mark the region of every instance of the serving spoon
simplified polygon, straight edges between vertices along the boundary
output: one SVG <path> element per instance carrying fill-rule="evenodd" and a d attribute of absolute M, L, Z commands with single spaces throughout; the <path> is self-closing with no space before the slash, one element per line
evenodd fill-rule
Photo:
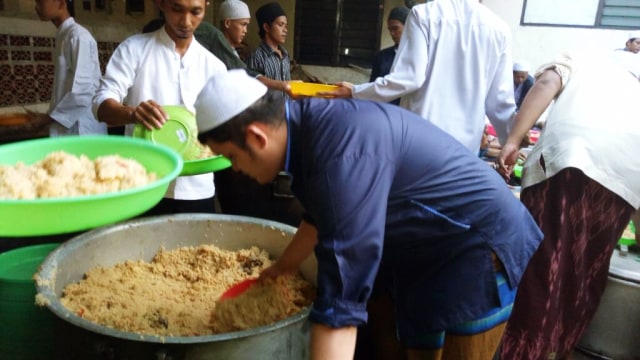
<path fill-rule="evenodd" d="M 256 277 L 251 279 L 246 279 L 239 282 L 235 284 L 230 287 L 221 295 L 220 300 L 225 300 L 229 299 L 234 298 L 241 294 L 247 290 L 259 280 Z"/>

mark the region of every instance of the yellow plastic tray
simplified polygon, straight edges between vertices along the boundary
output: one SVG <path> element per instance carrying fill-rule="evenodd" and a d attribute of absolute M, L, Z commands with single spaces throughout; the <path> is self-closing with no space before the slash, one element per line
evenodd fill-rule
<path fill-rule="evenodd" d="M 339 86 L 333 85 L 303 82 L 290 82 L 291 92 L 293 95 L 300 96 L 318 96 L 317 94 L 320 92 L 333 91 L 340 87 Z"/>

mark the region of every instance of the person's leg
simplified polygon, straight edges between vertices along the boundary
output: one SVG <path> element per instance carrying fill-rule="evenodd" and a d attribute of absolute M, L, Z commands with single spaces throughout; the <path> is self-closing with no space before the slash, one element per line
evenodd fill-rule
<path fill-rule="evenodd" d="M 399 342 L 397 334 L 396 311 L 390 291 L 393 285 L 392 269 L 383 260 L 380 265 L 372 293 L 367 304 L 368 320 L 366 325 L 359 327 L 356 351 L 354 360 L 377 360 L 396 359 L 401 360 L 406 358 L 406 352 L 404 346 Z"/>
<path fill-rule="evenodd" d="M 490 360 L 494 358 L 499 345 L 514 302 L 516 291 L 509 286 L 503 266 L 496 256 L 492 253 L 493 262 L 496 273 L 496 287 L 500 305 L 490 310 L 476 319 L 448 328 L 441 336 L 439 343 L 432 342 L 430 347 L 435 350 L 424 350 L 412 349 L 408 350 L 409 360 L 457 360 L 461 359 L 468 360 Z M 424 338 L 438 339 L 438 338 L 429 336 Z"/>
<path fill-rule="evenodd" d="M 368 340 L 372 357 L 368 360 L 375 359 L 394 359 L 401 360 L 406 358 L 405 348 L 400 342 L 397 337 L 395 312 L 391 297 L 386 293 L 371 298 L 368 303 L 367 308 L 369 319 L 365 329 Z"/>
<path fill-rule="evenodd" d="M 437 349 L 407 349 L 407 360 L 414 360 L 490 360 L 494 358 L 506 326 L 506 322 L 501 323 L 483 332 L 471 335 L 453 335 L 447 333 L 444 339 L 444 347 Z"/>
<path fill-rule="evenodd" d="M 613 250 L 633 211 L 632 207 L 621 198 L 590 179 L 577 169 L 565 169 L 546 181 L 526 189 L 521 193 L 521 198 L 544 233 L 544 239 L 530 261 L 519 285 L 514 307 L 502 340 L 500 355 L 501 359 L 559 359 L 568 356 L 581 336 L 594 314 L 607 281 L 609 263 Z"/>
<path fill-rule="evenodd" d="M 443 348 L 439 349 L 431 350 L 427 350 L 409 349 L 407 352 L 407 360 L 443 360 Z"/>
<path fill-rule="evenodd" d="M 506 321 L 484 332 L 473 335 L 451 335 L 447 334 L 445 337 L 445 342 L 442 360 L 455 360 L 459 359 L 472 360 L 492 360 L 497 350 L 506 325 Z"/>

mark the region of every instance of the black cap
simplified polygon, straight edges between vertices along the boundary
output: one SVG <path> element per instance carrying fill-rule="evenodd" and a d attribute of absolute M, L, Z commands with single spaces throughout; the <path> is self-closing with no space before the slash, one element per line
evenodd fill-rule
<path fill-rule="evenodd" d="M 280 16 L 286 16 L 286 15 L 280 4 L 276 2 L 272 2 L 262 6 L 256 11 L 255 15 L 258 23 L 258 27 L 261 28 L 264 23 L 268 23 L 271 24 L 274 20 Z"/>
<path fill-rule="evenodd" d="M 405 22 L 410 10 L 406 7 L 402 6 L 400 7 L 396 7 L 391 10 L 388 17 L 388 20 L 397 20 L 405 24 Z"/>

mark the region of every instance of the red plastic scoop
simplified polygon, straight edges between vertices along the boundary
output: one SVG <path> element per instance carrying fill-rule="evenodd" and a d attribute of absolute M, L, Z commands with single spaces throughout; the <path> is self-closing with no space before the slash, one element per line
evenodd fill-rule
<path fill-rule="evenodd" d="M 257 282 L 257 279 L 249 279 L 243 280 L 235 284 L 230 287 L 221 295 L 220 300 L 224 300 L 236 297 L 245 291 L 250 287 Z"/>

